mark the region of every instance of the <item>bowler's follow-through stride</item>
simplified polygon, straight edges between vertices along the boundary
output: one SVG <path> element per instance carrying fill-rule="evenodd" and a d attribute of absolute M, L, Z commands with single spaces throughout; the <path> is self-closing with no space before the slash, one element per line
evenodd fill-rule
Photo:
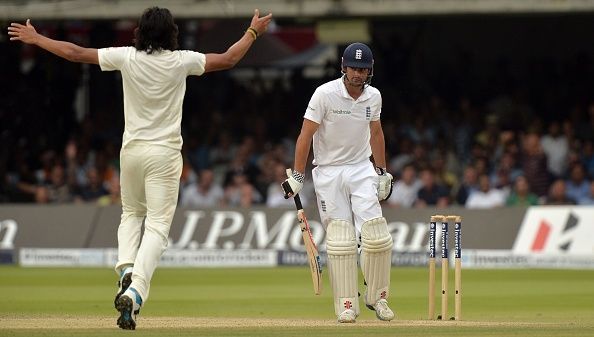
<path fill-rule="evenodd" d="M 143 12 L 134 33 L 134 46 L 98 49 L 81 47 L 69 42 L 53 40 L 38 33 L 28 19 L 25 24 L 13 23 L 7 28 L 11 40 L 36 45 L 69 61 L 100 65 L 102 71 L 121 71 L 123 85 L 125 125 L 120 155 L 122 215 L 118 231 L 118 261 L 114 269 L 120 275 L 119 286 L 114 302 L 115 308 L 121 313 L 116 324 L 123 329 L 136 329 L 135 317 L 148 299 L 151 279 L 159 261 L 167 246 L 170 228 L 177 204 L 182 166 L 182 139 L 181 130 L 182 108 L 186 87 L 186 77 L 192 75 L 199 76 L 205 73 L 232 68 L 240 61 L 259 36 L 265 32 L 272 18 L 272 14 L 261 17 L 256 8 L 249 26 L 238 41 L 221 54 L 212 53 L 206 54 L 188 50 L 178 50 L 178 28 L 169 10 L 165 8 L 151 7 Z M 145 230 L 141 241 L 141 232 L 143 225 Z"/>

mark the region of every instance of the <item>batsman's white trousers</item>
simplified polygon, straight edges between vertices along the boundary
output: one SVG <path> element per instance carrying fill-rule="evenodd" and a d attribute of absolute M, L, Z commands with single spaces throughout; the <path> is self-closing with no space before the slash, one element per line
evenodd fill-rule
<path fill-rule="evenodd" d="M 359 163 L 336 166 L 318 166 L 313 169 L 312 174 L 320 216 L 322 223 L 326 227 L 331 219 L 342 219 L 354 223 L 357 235 L 361 232 L 362 223 L 372 219 L 382 217 L 382 210 L 377 195 L 377 189 L 379 180 L 372 163 L 368 159 Z"/>
<path fill-rule="evenodd" d="M 148 298 L 151 279 L 159 261 L 168 244 L 168 237 L 178 198 L 179 184 L 183 163 L 180 151 L 165 147 L 147 144 L 138 142 L 129 144 L 120 151 L 122 212 L 121 221 L 118 230 L 118 260 L 115 270 L 119 273 L 124 267 L 133 265 L 132 282 L 131 286 L 138 291 L 145 303 Z M 143 220 L 145 227 L 141 242 L 140 238 Z"/>

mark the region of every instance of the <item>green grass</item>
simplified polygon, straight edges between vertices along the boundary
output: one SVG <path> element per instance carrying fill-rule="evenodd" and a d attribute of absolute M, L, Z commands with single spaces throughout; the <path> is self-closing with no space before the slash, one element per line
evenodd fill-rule
<path fill-rule="evenodd" d="M 304 267 L 268 269 L 158 269 L 153 280 L 150 298 L 143 309 L 135 334 L 145 336 L 352 336 L 556 336 L 594 336 L 594 270 L 463 270 L 463 322 L 427 322 L 427 270 L 423 268 L 393 268 L 390 304 L 397 314 L 397 320 L 385 325 L 377 325 L 374 313 L 363 308 L 357 324 L 344 326 L 314 323 L 335 321 L 329 282 L 325 274 L 323 295 L 314 296 L 308 270 Z M 110 269 L 76 269 L 24 268 L 1 266 L 0 271 L 0 336 L 111 336 L 129 332 L 121 331 L 114 326 L 84 328 L 80 326 L 26 328 L 5 323 L 22 317 L 24 324 L 31 318 L 56 318 L 115 319 L 117 314 L 113 306 L 117 277 Z M 142 320 L 158 319 L 167 316 L 172 322 L 190 317 L 228 318 L 229 326 L 224 328 L 200 326 L 142 327 Z M 295 326 L 242 327 L 233 324 L 234 320 L 246 318 L 255 320 L 284 319 L 312 322 Z M 450 314 L 453 314 L 453 297 L 450 297 Z M 436 303 L 438 312 L 441 304 L 438 296 Z"/>

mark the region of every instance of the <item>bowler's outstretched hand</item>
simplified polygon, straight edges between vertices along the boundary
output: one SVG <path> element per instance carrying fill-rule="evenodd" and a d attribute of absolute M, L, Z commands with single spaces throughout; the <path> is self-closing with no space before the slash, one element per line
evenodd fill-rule
<path fill-rule="evenodd" d="M 250 27 L 255 29 L 259 35 L 263 34 L 266 30 L 268 26 L 272 19 L 272 13 L 269 13 L 268 15 L 261 17 L 258 9 L 254 9 L 254 15 L 252 19 Z"/>
<path fill-rule="evenodd" d="M 24 43 L 31 44 L 35 44 L 39 37 L 39 35 L 32 24 L 30 23 L 30 19 L 27 19 L 25 25 L 17 23 L 12 23 L 8 28 L 8 33 L 11 41 L 20 41 Z"/>

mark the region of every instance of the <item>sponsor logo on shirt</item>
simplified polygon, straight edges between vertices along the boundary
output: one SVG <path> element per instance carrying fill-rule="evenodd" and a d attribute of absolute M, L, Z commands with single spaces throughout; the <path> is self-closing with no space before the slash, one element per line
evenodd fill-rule
<path fill-rule="evenodd" d="M 371 109 L 368 105 L 366 108 L 366 120 L 370 120 L 371 116 Z"/>
<path fill-rule="evenodd" d="M 331 113 L 341 115 L 350 115 L 351 113 L 351 111 L 349 110 L 333 109 L 332 108 Z"/>
<path fill-rule="evenodd" d="M 307 108 L 309 110 L 315 111 L 316 109 L 315 108 L 308 105 Z"/>

